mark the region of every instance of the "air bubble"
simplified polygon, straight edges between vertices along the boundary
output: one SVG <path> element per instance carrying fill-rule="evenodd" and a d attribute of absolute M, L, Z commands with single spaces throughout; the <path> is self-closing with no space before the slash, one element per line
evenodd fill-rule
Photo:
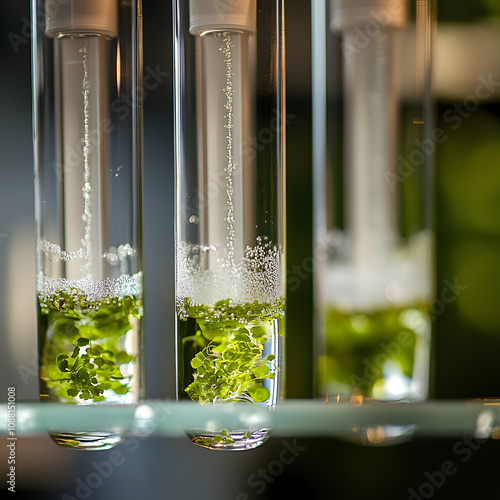
<path fill-rule="evenodd" d="M 55 279 L 44 276 L 41 272 L 38 277 L 37 284 L 38 291 L 42 297 L 46 297 L 63 292 L 72 295 L 76 289 L 85 296 L 85 299 L 91 302 L 98 301 L 111 297 L 118 298 L 125 296 L 140 295 L 142 292 L 142 273 L 139 272 L 133 275 L 122 275 L 116 279 L 96 280 L 89 277 L 76 280 L 60 279 Z"/>
<path fill-rule="evenodd" d="M 260 303 L 274 303 L 283 296 L 281 273 L 282 251 L 279 247 L 267 243 L 263 245 L 260 237 L 256 246 L 246 248 L 242 260 L 231 264 L 228 260 L 228 248 L 222 248 L 218 250 L 220 256 L 216 261 L 211 261 L 210 270 L 200 267 L 200 256 L 210 251 L 217 250 L 215 246 L 190 245 L 182 242 L 178 247 L 177 260 L 177 271 L 178 275 L 177 298 L 179 308 L 186 297 L 197 303 L 214 304 L 221 300 L 232 299 L 234 303 L 246 303 L 256 301 Z"/>

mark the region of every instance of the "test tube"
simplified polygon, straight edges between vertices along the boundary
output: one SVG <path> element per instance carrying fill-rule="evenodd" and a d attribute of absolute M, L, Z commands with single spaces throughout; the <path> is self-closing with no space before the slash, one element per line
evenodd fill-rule
<path fill-rule="evenodd" d="M 37 253 L 38 338 L 41 400 L 82 405 L 125 405 L 137 403 L 142 394 L 142 378 L 141 374 L 143 297 L 142 226 L 141 51 L 141 3 L 122 0 L 32 0 L 33 35 L 33 104 Z M 107 449 L 121 441 L 126 430 L 121 427 L 102 429 L 94 423 L 86 429 L 50 429 L 51 436 L 59 445 L 80 449 Z"/>
<path fill-rule="evenodd" d="M 433 0 L 315 0 L 312 5 L 313 29 L 313 122 L 315 291 L 316 395 L 335 401 L 349 401 L 357 405 L 370 401 L 421 401 L 427 398 L 429 387 L 431 332 L 431 308 L 434 296 L 433 269 L 432 168 L 435 145 L 432 126 L 431 73 L 431 42 L 434 25 Z M 386 444 L 409 434 L 411 429 L 387 426 L 379 429 L 360 429 L 358 435 L 368 444 Z"/>
<path fill-rule="evenodd" d="M 203 0 L 176 0 L 174 9 L 175 31 L 176 256 L 177 368 L 178 399 L 206 404 L 253 403 L 273 408 L 280 397 L 280 381 L 283 377 L 283 327 L 285 294 L 284 183 L 284 49 L 282 0 L 253 0 L 210 2 Z M 193 443 L 209 448 L 234 450 L 255 448 L 268 438 L 269 429 L 245 427 L 225 429 L 213 423 L 204 429 L 187 429 Z"/>

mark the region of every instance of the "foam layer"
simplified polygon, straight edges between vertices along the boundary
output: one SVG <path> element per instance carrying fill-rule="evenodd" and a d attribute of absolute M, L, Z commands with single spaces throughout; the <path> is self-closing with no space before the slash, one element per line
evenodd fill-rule
<path fill-rule="evenodd" d="M 218 301 L 230 298 L 236 303 L 259 302 L 266 303 L 273 302 L 283 296 L 284 292 L 281 281 L 282 252 L 279 248 L 263 241 L 259 237 L 255 246 L 246 248 L 244 256 L 239 263 L 228 264 L 227 253 L 227 248 L 218 249 L 213 246 L 190 245 L 185 243 L 178 244 L 177 261 L 177 284 L 176 297 L 178 306 L 182 305 L 186 297 L 197 303 L 211 305 Z M 211 263 L 208 271 L 206 264 L 209 258 Z"/>
<path fill-rule="evenodd" d="M 79 293 L 83 293 L 87 301 L 96 301 L 111 297 L 115 297 L 119 298 L 128 295 L 128 296 L 139 295 L 142 293 L 142 273 L 140 272 L 133 275 L 122 275 L 116 279 L 95 280 L 88 277 L 76 280 L 68 280 L 63 278 L 55 279 L 47 277 L 39 272 L 37 284 L 38 293 L 45 297 L 62 292 L 72 294 L 76 288 Z"/>

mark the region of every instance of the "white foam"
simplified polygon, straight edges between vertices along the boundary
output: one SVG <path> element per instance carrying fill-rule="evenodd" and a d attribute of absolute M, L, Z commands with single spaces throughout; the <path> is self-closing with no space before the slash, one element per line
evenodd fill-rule
<path fill-rule="evenodd" d="M 43 273 L 39 273 L 37 285 L 38 293 L 45 297 L 62 292 L 70 294 L 73 294 L 76 289 L 85 296 L 85 299 L 89 301 L 96 301 L 111 297 L 120 298 L 124 296 L 137 296 L 142 294 L 142 271 L 133 275 L 122 275 L 116 279 L 96 280 L 89 277 L 75 280 L 68 280 L 64 278 L 54 279 L 43 275 Z"/>
<path fill-rule="evenodd" d="M 177 284 L 176 295 L 178 307 L 182 307 L 185 298 L 189 298 L 196 303 L 202 304 L 213 305 L 218 301 L 230 298 L 236 303 L 245 303 L 257 301 L 261 303 L 272 303 L 280 299 L 284 293 L 282 282 L 282 250 L 277 247 L 264 243 L 259 238 L 256 246 L 246 248 L 244 256 L 239 263 L 228 264 L 227 248 L 218 249 L 213 246 L 190 245 L 185 243 L 178 244 L 177 259 Z M 204 263 L 210 254 L 211 261 L 210 270 L 204 269 Z M 215 260 L 213 253 L 217 256 Z"/>
<path fill-rule="evenodd" d="M 347 239 L 339 239 L 337 234 L 338 254 L 344 256 L 327 264 L 323 270 L 324 274 L 322 278 L 323 298 L 327 304 L 334 305 L 344 310 L 372 310 L 380 307 L 395 306 L 399 307 L 414 304 L 419 302 L 426 303 L 431 301 L 433 292 L 432 281 L 432 274 L 433 270 L 432 259 L 433 238 L 430 232 L 422 231 L 394 250 L 388 265 L 382 268 L 372 265 L 368 271 L 360 273 L 349 256 Z"/>

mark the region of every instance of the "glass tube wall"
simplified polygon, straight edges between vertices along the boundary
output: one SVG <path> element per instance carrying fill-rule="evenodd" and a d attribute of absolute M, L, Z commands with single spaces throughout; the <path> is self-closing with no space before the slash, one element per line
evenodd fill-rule
<path fill-rule="evenodd" d="M 434 298 L 433 267 L 432 178 L 433 153 L 440 139 L 433 131 L 431 91 L 431 40 L 434 27 L 433 0 L 314 0 L 313 5 L 313 122 L 315 250 L 315 330 L 317 395 L 331 399 L 350 398 L 359 403 L 366 399 L 401 401 L 423 400 L 428 395 L 431 323 L 430 307 Z"/>
<path fill-rule="evenodd" d="M 141 3 L 127 0 L 32 0 L 33 35 L 33 88 L 37 247 L 37 287 L 40 381 L 41 399 L 85 405 L 136 403 L 141 396 L 142 317 L 143 313 L 141 81 L 142 64 Z M 53 437 L 62 445 L 89 449 L 110 447 L 122 438 L 119 430 L 106 431 L 100 434 L 54 432 Z"/>
<path fill-rule="evenodd" d="M 178 398 L 197 401 L 201 403 L 245 401 L 274 406 L 279 396 L 279 382 L 283 375 L 282 346 L 285 289 L 284 190 L 284 65 L 283 2 L 275 0 L 243 0 L 239 2 L 207 2 L 203 0 L 176 0 L 174 9 L 175 33 L 176 255 L 176 285 Z M 206 429 L 191 432 L 194 442 L 210 448 L 246 449 L 259 445 L 268 436 L 265 429 L 231 429 L 224 436 L 219 429 Z"/>

